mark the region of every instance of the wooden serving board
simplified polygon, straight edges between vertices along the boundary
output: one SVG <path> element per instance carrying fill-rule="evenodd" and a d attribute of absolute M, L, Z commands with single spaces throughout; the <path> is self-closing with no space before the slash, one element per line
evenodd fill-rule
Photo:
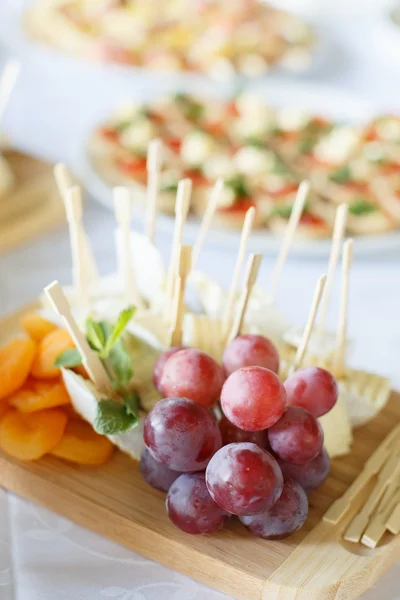
<path fill-rule="evenodd" d="M 394 392 L 388 405 L 372 422 L 356 431 L 352 453 L 346 457 L 334 460 L 329 478 L 320 489 L 310 495 L 310 513 L 304 528 L 285 541 L 264 541 L 251 536 L 236 519 L 222 532 L 205 536 L 188 536 L 169 523 L 165 509 L 165 495 L 149 487 L 142 478 L 137 463 L 119 451 L 109 463 L 98 469 L 77 467 L 48 456 L 35 463 L 22 463 L 0 453 L 0 485 L 25 498 L 39 503 L 80 525 L 240 600 L 351 600 L 358 597 L 376 581 L 400 556 L 400 536 L 387 535 L 375 550 L 343 542 L 340 537 L 351 517 L 358 510 L 356 504 L 336 527 L 322 522 L 321 518 L 333 501 L 342 495 L 361 470 L 366 460 L 400 419 L 400 395 Z M 17 331 L 20 312 L 0 321 L 0 344 Z M 363 499 L 370 493 L 367 488 Z"/>
<path fill-rule="evenodd" d="M 21 244 L 55 226 L 62 222 L 65 217 L 65 210 L 56 188 L 53 173 L 53 169 L 50 164 L 18 152 L 6 150 L 4 156 L 12 170 L 16 181 L 15 187 L 0 200 L 0 251 L 7 250 L 17 245 Z"/>

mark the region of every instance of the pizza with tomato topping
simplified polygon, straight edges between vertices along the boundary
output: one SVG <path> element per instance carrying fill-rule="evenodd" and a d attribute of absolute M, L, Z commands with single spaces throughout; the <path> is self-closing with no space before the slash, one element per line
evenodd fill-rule
<path fill-rule="evenodd" d="M 300 18 L 256 0 L 165 0 L 36 0 L 34 6 L 26 15 L 26 28 L 32 36 L 74 55 L 83 56 L 105 62 L 147 67 L 159 70 L 186 70 L 206 73 L 215 77 L 224 78 L 239 73 L 249 77 L 261 76 L 276 64 L 295 71 L 307 69 L 311 61 L 315 42 L 313 30 Z"/>
<path fill-rule="evenodd" d="M 164 162 L 160 177 L 159 207 L 162 212 L 173 215 L 178 181 L 186 176 L 193 180 L 191 212 L 201 218 L 207 205 L 211 187 L 219 177 L 226 183 L 215 216 L 217 222 L 228 228 L 241 228 L 245 212 L 251 206 L 256 207 L 255 226 L 279 233 L 287 223 L 301 179 L 310 178 L 312 189 L 297 232 L 303 238 L 322 238 L 331 236 L 337 205 L 343 202 L 349 204 L 348 232 L 354 235 L 381 233 L 399 227 L 400 217 L 394 208 L 400 209 L 400 138 L 397 127 L 400 120 L 393 117 L 383 117 L 362 126 L 352 126 L 334 122 L 322 117 L 269 106 L 262 99 L 244 93 L 229 102 L 180 94 L 159 98 L 145 105 L 131 105 L 120 109 L 92 135 L 89 145 L 90 158 L 97 171 L 109 185 L 134 185 L 143 191 L 147 181 L 146 158 L 148 143 L 155 138 L 161 138 L 164 148 Z M 386 191 L 382 202 L 383 182 Z"/>

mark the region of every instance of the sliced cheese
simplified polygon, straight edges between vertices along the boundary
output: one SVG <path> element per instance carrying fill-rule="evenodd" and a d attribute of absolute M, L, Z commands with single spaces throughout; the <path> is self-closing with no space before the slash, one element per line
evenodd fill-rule
<path fill-rule="evenodd" d="M 320 417 L 319 421 L 324 431 L 324 445 L 330 457 L 332 458 L 345 455 L 350 452 L 353 438 L 350 420 L 347 411 L 347 407 L 346 393 L 341 392 L 339 396 L 336 404 L 332 410 L 324 416 Z"/>
<path fill-rule="evenodd" d="M 339 388 L 343 396 L 352 426 L 357 427 L 366 424 L 376 416 L 384 407 L 389 399 L 391 391 L 391 385 L 390 380 L 379 375 L 360 370 L 349 369 L 346 374 L 345 378 L 339 380 Z"/>
<path fill-rule="evenodd" d="M 7 161 L 0 152 L 0 199 L 8 194 L 12 189 L 14 185 L 15 181 L 13 173 Z"/>
<path fill-rule="evenodd" d="M 337 337 L 336 332 L 324 331 L 322 334 L 317 331 L 313 331 L 308 343 L 308 352 L 313 355 L 326 359 L 331 358 L 337 344 Z M 300 344 L 303 336 L 303 327 L 294 326 L 283 333 L 283 341 L 296 349 Z M 346 345 L 346 352 L 347 354 L 352 345 L 351 341 L 347 340 Z"/>
<path fill-rule="evenodd" d="M 93 426 L 95 422 L 97 410 L 97 406 L 100 396 L 91 382 L 84 379 L 70 370 L 62 369 L 62 374 L 65 385 L 73 406 L 77 413 L 85 420 Z M 141 455 L 145 447 L 143 439 L 143 431 L 145 416 L 142 415 L 136 428 L 122 434 L 107 436 L 118 448 L 136 460 L 140 460 Z"/>

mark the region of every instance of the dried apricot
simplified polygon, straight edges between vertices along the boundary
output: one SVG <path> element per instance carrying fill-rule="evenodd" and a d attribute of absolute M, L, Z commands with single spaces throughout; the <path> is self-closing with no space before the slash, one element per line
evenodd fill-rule
<path fill-rule="evenodd" d="M 0 403 L 0 420 L 6 413 L 9 409 L 8 401 L 6 400 L 2 400 Z"/>
<path fill-rule="evenodd" d="M 57 326 L 49 321 L 43 318 L 41 315 L 34 311 L 29 312 L 25 313 L 20 322 L 22 327 L 32 339 L 38 343 L 51 332 L 57 329 Z"/>
<path fill-rule="evenodd" d="M 52 379 L 57 378 L 60 374 L 60 369 L 54 366 L 54 364 L 59 355 L 63 353 L 66 350 L 74 348 L 74 343 L 68 331 L 64 329 L 57 329 L 50 333 L 40 342 L 37 354 L 32 366 L 31 375 L 38 379 Z"/>
<path fill-rule="evenodd" d="M 11 408 L 3 417 L 0 423 L 0 447 L 3 451 L 17 459 L 29 461 L 38 459 L 55 448 L 62 438 L 67 422 L 67 417 L 62 410 L 54 409 L 45 410 L 30 414 L 23 414 Z"/>
<path fill-rule="evenodd" d="M 80 420 L 71 420 L 68 423 L 61 441 L 51 452 L 51 454 L 65 460 L 83 465 L 94 466 L 99 466 L 107 462 L 113 453 L 114 449 L 113 445 L 107 437 L 97 434 L 88 423 Z"/>
<path fill-rule="evenodd" d="M 1 348 L 0 349 L 0 400 L 4 399 L 12 394 L 22 386 L 27 378 L 32 367 L 35 357 L 37 347 L 34 341 L 29 338 L 17 338 Z"/>
<path fill-rule="evenodd" d="M 20 412 L 27 413 L 35 412 L 41 410 L 70 404 L 71 401 L 63 382 L 58 380 L 56 381 L 41 381 L 29 378 L 22 388 L 9 398 L 9 402 L 10 406 L 17 408 Z"/>

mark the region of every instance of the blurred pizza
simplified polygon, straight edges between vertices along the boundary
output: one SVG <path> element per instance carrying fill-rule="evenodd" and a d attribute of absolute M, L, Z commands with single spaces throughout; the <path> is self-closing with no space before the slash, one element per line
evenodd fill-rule
<path fill-rule="evenodd" d="M 250 77 L 262 75 L 272 67 L 280 65 L 292 70 L 303 70 L 310 65 L 315 40 L 312 29 L 300 18 L 256 0 L 147 0 L 35 0 L 34 6 L 26 15 L 25 24 L 29 34 L 67 52 L 107 62 L 149 67 L 160 70 L 186 70 L 206 73 L 218 77 L 227 77 L 237 72 Z"/>
<path fill-rule="evenodd" d="M 380 192 L 384 184 L 394 207 L 400 207 L 400 117 L 386 116 L 360 126 L 347 125 L 291 108 L 271 108 L 260 97 L 245 92 L 231 101 L 219 101 L 180 94 L 164 97 L 145 105 L 124 106 L 92 134 L 89 145 L 90 160 L 98 173 L 108 185 L 135 185 L 142 189 L 146 184 L 146 153 L 149 142 L 157 136 L 164 141 L 165 159 L 161 175 L 159 206 L 162 212 L 173 214 L 178 181 L 184 177 L 193 179 L 192 213 L 202 216 L 208 200 L 210 187 L 219 176 L 226 182 L 217 212 L 217 220 L 227 227 L 241 227 L 244 214 L 250 206 L 256 207 L 256 226 L 279 232 L 287 223 L 300 180 L 310 178 L 312 190 L 302 217 L 299 234 L 306 238 L 323 238 L 331 235 L 337 205 L 345 201 L 349 206 L 348 232 L 355 235 L 380 233 L 398 228 L 400 223 L 399 214 L 389 209 Z"/>

